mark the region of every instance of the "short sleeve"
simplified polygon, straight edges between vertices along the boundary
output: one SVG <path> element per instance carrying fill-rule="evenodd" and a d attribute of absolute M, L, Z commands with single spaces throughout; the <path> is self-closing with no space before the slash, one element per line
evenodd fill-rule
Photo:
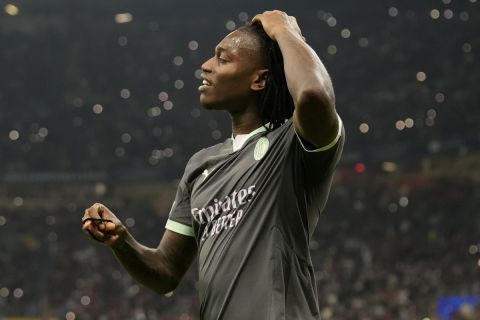
<path fill-rule="evenodd" d="M 171 209 L 169 215 L 165 228 L 180 234 L 193 237 L 195 236 L 192 224 L 190 205 L 190 192 L 186 180 L 186 172 L 180 182 L 177 188 L 175 199 Z"/>
<path fill-rule="evenodd" d="M 296 133 L 299 142 L 303 149 L 307 152 L 314 152 L 312 153 L 326 151 L 336 146 L 344 134 L 343 122 L 339 115 L 337 113 L 338 122 L 339 124 L 337 134 L 333 140 L 331 142 L 324 146 L 316 149 L 311 150 L 306 147 L 303 142 L 301 138 Z"/>
<path fill-rule="evenodd" d="M 292 179 L 295 191 L 299 195 L 297 198 L 297 205 L 305 210 L 307 214 L 309 234 L 312 235 L 318 221 L 319 215 L 324 209 L 330 190 L 333 180 L 335 170 L 340 160 L 343 150 L 345 139 L 345 130 L 342 122 L 339 116 L 339 128 L 336 136 L 331 142 L 324 146 L 314 150 L 308 149 L 299 136 L 295 132 L 292 124 L 291 137 L 291 143 L 288 152 L 289 163 L 292 171 Z"/>
<path fill-rule="evenodd" d="M 293 152 L 295 160 L 295 166 L 300 166 L 302 169 L 302 173 L 298 172 L 295 174 L 301 174 L 308 185 L 315 185 L 323 180 L 327 176 L 331 175 L 335 169 L 339 161 L 343 151 L 343 147 L 345 139 L 345 131 L 342 120 L 337 114 L 339 122 L 339 126 L 337 134 L 331 142 L 324 146 L 314 150 L 307 148 L 301 138 L 295 133 L 294 134 L 293 142 L 291 151 Z M 294 131 L 292 124 L 292 131 Z"/>

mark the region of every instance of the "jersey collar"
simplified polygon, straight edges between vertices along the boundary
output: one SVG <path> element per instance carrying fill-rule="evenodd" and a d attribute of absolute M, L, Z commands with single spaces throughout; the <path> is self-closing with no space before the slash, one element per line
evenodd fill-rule
<path fill-rule="evenodd" d="M 267 131 L 267 127 L 271 124 L 268 123 L 264 125 L 247 134 L 239 134 L 234 137 L 233 133 L 231 138 L 232 140 L 233 153 L 241 149 L 247 140 L 251 137 L 261 132 Z"/>

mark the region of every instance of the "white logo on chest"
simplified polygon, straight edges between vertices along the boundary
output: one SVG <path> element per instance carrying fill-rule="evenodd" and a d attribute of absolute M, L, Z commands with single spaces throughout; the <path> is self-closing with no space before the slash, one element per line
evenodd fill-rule
<path fill-rule="evenodd" d="M 263 158 L 267 152 L 269 147 L 269 140 L 265 137 L 261 137 L 257 142 L 254 151 L 254 159 L 258 161 L 259 160 Z"/>

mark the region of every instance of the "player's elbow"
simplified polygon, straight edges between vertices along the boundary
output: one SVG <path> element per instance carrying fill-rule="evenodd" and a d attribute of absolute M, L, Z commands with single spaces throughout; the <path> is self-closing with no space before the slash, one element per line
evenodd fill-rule
<path fill-rule="evenodd" d="M 181 280 L 181 278 L 180 277 L 172 276 L 168 276 L 164 275 L 155 281 L 152 281 L 143 285 L 145 285 L 155 292 L 160 295 L 167 295 L 173 292 L 178 286 Z"/>

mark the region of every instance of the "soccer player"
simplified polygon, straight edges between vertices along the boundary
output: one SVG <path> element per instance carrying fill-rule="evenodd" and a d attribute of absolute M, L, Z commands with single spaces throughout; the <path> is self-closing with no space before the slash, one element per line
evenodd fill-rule
<path fill-rule="evenodd" d="M 309 250 L 309 243 L 328 196 L 334 171 L 343 149 L 344 129 L 335 109 L 334 93 L 329 75 L 319 58 L 303 37 L 295 18 L 279 11 L 268 11 L 254 17 L 250 25 L 239 28 L 228 35 L 216 46 L 214 55 L 202 65 L 202 84 L 199 89 L 201 103 L 206 109 L 227 111 L 232 117 L 232 138 L 194 154 L 189 161 L 178 187 L 177 194 L 166 225 L 166 230 L 157 248 L 149 248 L 138 243 L 121 222 L 107 207 L 98 203 L 87 209 L 83 218 L 83 228 L 86 234 L 110 247 L 126 270 L 139 282 L 159 293 L 167 293 L 174 290 L 193 261 L 198 256 L 199 272 L 200 319 L 211 320 L 320 319 L 314 271 Z"/>

